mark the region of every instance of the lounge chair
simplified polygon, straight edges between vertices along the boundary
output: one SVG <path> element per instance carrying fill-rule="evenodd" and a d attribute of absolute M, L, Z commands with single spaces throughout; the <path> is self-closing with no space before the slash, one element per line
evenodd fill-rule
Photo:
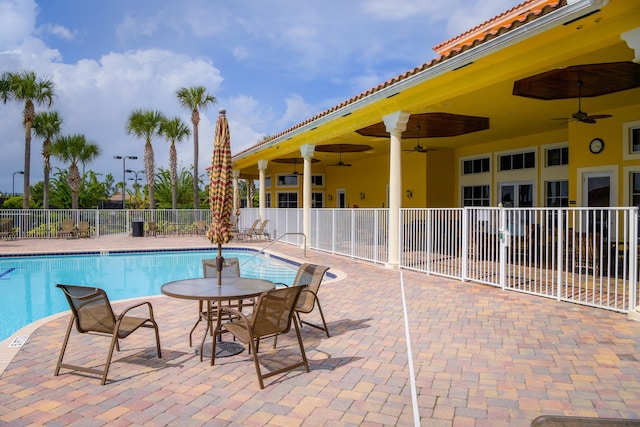
<path fill-rule="evenodd" d="M 253 223 L 250 228 L 239 231 L 236 237 L 237 237 L 238 240 L 244 240 L 245 238 L 249 238 L 254 234 L 256 229 L 261 222 L 261 220 L 260 219 L 256 219 Z"/>
<path fill-rule="evenodd" d="M 5 238 L 9 240 L 11 239 L 15 239 L 17 236 L 16 232 L 13 226 L 13 218 L 2 218 L 0 221 L 0 238 Z"/>
<path fill-rule="evenodd" d="M 58 237 L 74 237 L 75 229 L 76 229 L 74 224 L 75 224 L 73 219 L 63 219 L 61 228 L 58 231 L 56 235 Z"/>
<path fill-rule="evenodd" d="M 330 335 L 328 329 L 318 296 L 319 289 L 324 276 L 329 267 L 325 266 L 305 263 L 300 266 L 298 270 L 292 286 L 302 288 L 301 294 L 296 305 L 295 310 L 296 315 L 301 325 L 304 324 L 324 331 L 329 338 Z M 322 326 L 305 321 L 300 318 L 300 313 L 306 314 L 311 313 L 316 305 L 317 305 L 322 322 Z M 277 285 L 289 286 L 283 283 L 277 283 Z M 274 342 L 274 348 L 277 343 L 277 336 Z"/>
<path fill-rule="evenodd" d="M 309 368 L 297 320 L 294 314 L 294 309 L 297 303 L 302 287 L 294 286 L 273 289 L 261 294 L 252 313 L 248 316 L 241 312 L 232 308 L 223 306 L 222 313 L 238 319 L 222 324 L 219 318 L 216 329 L 221 328 L 231 333 L 241 342 L 249 345 L 249 350 L 252 355 L 260 389 L 264 388 L 263 379 L 303 366 L 308 373 Z M 292 322 L 295 328 L 302 360 L 267 373 L 262 373 L 258 356 L 258 348 L 260 339 L 287 333 L 291 327 Z M 212 351 L 215 356 L 216 341 L 214 338 Z M 212 366 L 216 360 L 212 359 Z"/>
<path fill-rule="evenodd" d="M 105 385 L 113 353 L 114 348 L 120 351 L 119 340 L 127 337 L 140 327 L 153 328 L 155 332 L 157 355 L 161 358 L 161 352 L 158 326 L 154 319 L 152 305 L 148 302 L 144 302 L 128 307 L 116 317 L 113 311 L 107 295 L 104 290 L 98 288 L 60 284 L 55 285 L 63 291 L 72 312 L 54 374 L 57 377 L 61 368 L 101 375 L 101 384 Z M 112 337 L 108 353 L 104 370 L 63 363 L 63 359 L 74 322 L 78 332 L 82 334 L 87 333 L 105 334 Z M 146 305 L 148 309 L 148 317 L 134 317 L 126 315 L 132 310 Z"/>
<path fill-rule="evenodd" d="M 260 239 L 269 240 L 270 236 L 267 230 L 266 231 L 266 227 L 269 222 L 269 220 L 268 219 L 263 221 L 259 228 L 255 230 L 253 234 L 249 236 L 251 238 L 250 239 L 255 236 L 255 237 Z"/>
<path fill-rule="evenodd" d="M 221 273 L 222 277 L 240 277 L 240 273 L 239 258 L 224 258 L 223 268 Z M 217 277 L 218 271 L 217 273 L 216 259 L 202 259 L 203 277 Z M 205 301 L 199 300 L 198 312 L 199 314 L 198 319 L 192 328 L 189 334 L 189 345 L 192 346 L 192 335 L 201 320 L 207 321 L 207 310 L 205 310 Z M 210 309 L 208 313 L 212 313 Z M 214 334 L 212 330 L 210 334 Z"/>
<path fill-rule="evenodd" d="M 195 231 L 196 235 L 206 235 L 207 232 L 209 227 L 208 226 L 206 222 L 207 221 L 197 221 L 195 227 Z"/>

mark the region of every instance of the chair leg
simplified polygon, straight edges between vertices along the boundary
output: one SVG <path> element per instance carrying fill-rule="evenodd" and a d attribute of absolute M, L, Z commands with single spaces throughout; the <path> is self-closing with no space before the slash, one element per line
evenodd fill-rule
<path fill-rule="evenodd" d="M 73 324 L 75 320 L 75 316 L 72 315 L 70 319 L 63 343 L 59 356 L 54 374 L 54 376 L 58 376 L 61 367 L 64 354 L 65 353 L 68 342 Z"/>
<path fill-rule="evenodd" d="M 249 343 L 249 348 L 252 353 L 253 358 L 259 385 L 260 389 L 264 389 L 263 377 L 261 373 L 258 357 L 258 350 L 257 345 L 251 337 L 250 336 Z"/>
<path fill-rule="evenodd" d="M 303 321 L 300 317 L 300 312 L 296 312 L 296 314 L 301 326 L 304 324 L 324 331 L 329 338 L 330 336 L 326 322 L 324 316 L 319 300 L 316 299 L 316 303 L 318 307 L 320 313 L 323 326 L 316 325 L 306 321 Z"/>
<path fill-rule="evenodd" d="M 102 376 L 101 385 L 105 385 L 114 349 L 118 344 L 118 334 L 117 336 L 119 324 L 117 324 L 112 338 L 106 362 Z"/>
<path fill-rule="evenodd" d="M 302 357 L 304 366 L 306 370 L 306 372 L 310 372 L 306 355 L 304 348 L 303 343 L 300 332 L 300 327 L 299 329 L 298 323 L 295 317 L 293 317 L 293 320 L 296 331 L 298 342 Z"/>

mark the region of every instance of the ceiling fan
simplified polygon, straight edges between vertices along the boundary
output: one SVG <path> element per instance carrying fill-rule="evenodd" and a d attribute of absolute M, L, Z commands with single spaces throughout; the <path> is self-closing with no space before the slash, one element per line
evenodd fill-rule
<path fill-rule="evenodd" d="M 294 171 L 290 174 L 293 175 L 297 176 L 301 176 L 304 174 L 297 172 L 297 159 L 294 159 Z"/>
<path fill-rule="evenodd" d="M 339 162 L 335 164 L 330 165 L 328 166 L 346 167 L 350 167 L 353 165 L 351 164 L 345 163 L 343 162 L 341 157 L 342 153 L 342 149 L 340 146 L 339 155 Z"/>
<path fill-rule="evenodd" d="M 581 88 L 584 83 L 580 80 L 577 81 L 578 95 L 578 111 L 572 114 L 572 118 L 562 118 L 558 120 L 573 120 L 578 121 L 583 123 L 594 124 L 598 119 L 602 119 L 612 117 L 612 115 L 607 114 L 593 115 L 589 115 L 581 110 Z"/>
<path fill-rule="evenodd" d="M 423 147 L 420 143 L 420 130 L 421 128 L 418 124 L 416 127 L 417 132 L 417 136 L 418 142 L 417 140 L 417 145 L 411 149 L 407 150 L 402 151 L 411 152 L 426 153 L 430 151 L 435 151 L 435 149 Z"/>

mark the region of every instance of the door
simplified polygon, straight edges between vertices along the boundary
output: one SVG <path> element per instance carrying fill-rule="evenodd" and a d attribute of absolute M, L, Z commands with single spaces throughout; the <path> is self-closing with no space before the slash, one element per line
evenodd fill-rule
<path fill-rule="evenodd" d="M 337 207 L 340 208 L 346 208 L 346 190 L 342 189 L 338 189 L 337 192 Z"/>
<path fill-rule="evenodd" d="M 583 175 L 583 196 L 584 206 L 592 208 L 608 207 L 612 206 L 612 172 L 588 172 Z M 595 209 L 587 211 L 587 218 L 584 219 L 590 231 L 606 233 L 609 225 L 608 211 Z"/>

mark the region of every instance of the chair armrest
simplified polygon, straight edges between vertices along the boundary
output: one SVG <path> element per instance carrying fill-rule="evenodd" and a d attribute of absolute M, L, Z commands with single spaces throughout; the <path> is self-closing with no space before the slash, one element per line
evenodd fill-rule
<path fill-rule="evenodd" d="M 125 317 L 126 314 L 130 311 L 136 308 L 146 305 L 148 306 L 149 314 L 150 319 L 154 319 L 153 313 L 153 309 L 151 303 L 147 301 L 140 303 L 126 308 L 118 315 L 117 320 L 118 321 Z"/>
<path fill-rule="evenodd" d="M 227 306 L 222 306 L 220 312 L 221 316 L 224 312 L 227 312 L 240 318 L 248 325 L 250 325 L 250 321 L 248 317 L 240 311 L 234 309 Z"/>

